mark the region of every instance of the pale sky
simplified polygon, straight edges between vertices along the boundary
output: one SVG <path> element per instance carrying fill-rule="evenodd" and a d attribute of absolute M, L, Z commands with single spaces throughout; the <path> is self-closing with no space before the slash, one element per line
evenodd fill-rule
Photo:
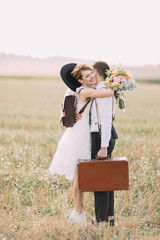
<path fill-rule="evenodd" d="M 42 58 L 57 56 L 79 58 L 89 60 L 104 60 L 111 64 L 124 64 L 133 65 L 156 64 L 160 64 L 160 35 L 159 31 L 160 25 L 160 0 L 0 0 L 0 52 L 11 53 L 21 55 L 29 55 Z"/>

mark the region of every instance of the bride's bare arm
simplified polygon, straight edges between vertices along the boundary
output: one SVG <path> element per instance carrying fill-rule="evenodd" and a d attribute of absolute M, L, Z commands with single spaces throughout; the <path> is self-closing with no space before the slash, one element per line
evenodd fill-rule
<path fill-rule="evenodd" d="M 105 89 L 96 89 L 87 88 L 83 89 L 80 93 L 80 98 L 84 100 L 90 97 L 93 98 L 99 98 L 112 97 L 114 93 L 114 92 L 111 88 Z"/>

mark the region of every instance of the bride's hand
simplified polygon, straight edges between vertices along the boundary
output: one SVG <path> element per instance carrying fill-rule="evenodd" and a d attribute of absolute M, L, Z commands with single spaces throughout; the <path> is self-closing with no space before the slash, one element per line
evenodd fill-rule
<path fill-rule="evenodd" d="M 112 88 L 110 87 L 108 87 L 109 91 L 110 89 L 113 94 L 114 94 L 114 92 Z"/>

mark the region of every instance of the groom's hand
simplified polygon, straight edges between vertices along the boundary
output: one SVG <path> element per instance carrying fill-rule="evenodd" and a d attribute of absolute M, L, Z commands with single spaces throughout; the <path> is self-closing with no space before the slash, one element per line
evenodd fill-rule
<path fill-rule="evenodd" d="M 104 158 L 107 158 L 107 148 L 103 147 L 98 151 L 97 156 L 98 159 Z"/>
<path fill-rule="evenodd" d="M 80 114 L 76 113 L 75 116 L 75 122 L 77 122 L 77 121 L 82 119 L 82 114 Z"/>

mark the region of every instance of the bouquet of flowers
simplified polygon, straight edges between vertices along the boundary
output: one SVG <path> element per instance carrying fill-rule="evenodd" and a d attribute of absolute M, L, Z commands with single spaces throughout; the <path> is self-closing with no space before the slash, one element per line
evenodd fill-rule
<path fill-rule="evenodd" d="M 119 101 L 119 108 L 121 109 L 125 109 L 124 95 L 124 91 L 129 90 L 133 90 L 138 87 L 137 86 L 137 85 L 134 78 L 132 76 L 130 72 L 125 70 L 126 69 L 118 68 L 113 68 L 115 69 L 107 70 L 106 73 L 107 77 L 105 81 L 105 83 L 107 86 L 112 88 L 115 92 L 115 94 Z"/>

